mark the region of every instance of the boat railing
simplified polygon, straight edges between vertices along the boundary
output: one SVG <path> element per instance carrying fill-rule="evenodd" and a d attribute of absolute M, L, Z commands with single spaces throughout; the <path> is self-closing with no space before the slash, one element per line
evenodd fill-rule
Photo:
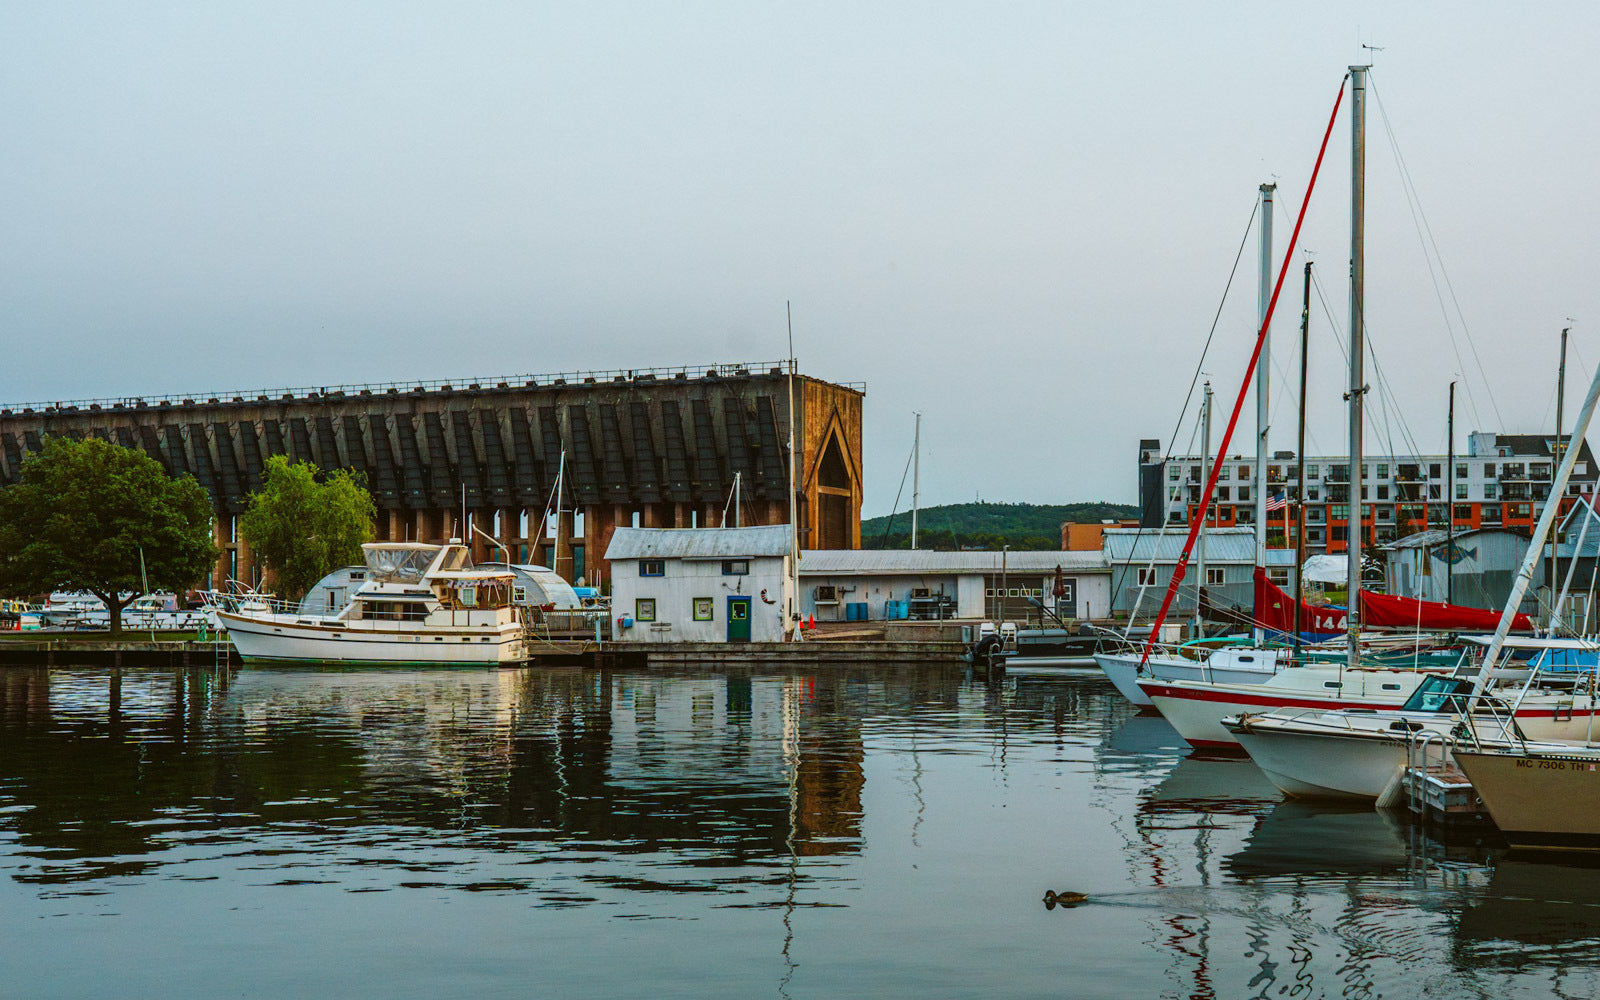
<path fill-rule="evenodd" d="M 1407 768 L 1426 773 L 1428 766 L 1428 751 L 1431 745 L 1438 748 L 1438 762 L 1441 767 L 1446 763 L 1448 752 L 1448 737 L 1434 730 L 1424 730 L 1411 733 L 1407 741 Z"/>
<path fill-rule="evenodd" d="M 1452 743 L 1480 751 L 1488 747 L 1502 748 L 1511 744 L 1526 750 L 1528 741 L 1516 721 L 1515 706 L 1521 706 L 1523 690 L 1513 705 L 1500 698 L 1483 693 L 1468 700 L 1469 710 L 1461 713 L 1461 722 L 1451 730 Z M 1487 733 L 1482 730 L 1485 722 L 1492 724 Z"/>
<path fill-rule="evenodd" d="M 250 613 L 299 614 L 299 603 L 277 598 L 273 595 L 252 592 L 212 591 L 200 591 L 205 610 L 218 610 L 236 614 Z"/>

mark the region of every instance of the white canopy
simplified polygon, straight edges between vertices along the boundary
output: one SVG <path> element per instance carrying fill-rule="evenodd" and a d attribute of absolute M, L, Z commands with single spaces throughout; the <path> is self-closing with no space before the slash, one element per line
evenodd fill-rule
<path fill-rule="evenodd" d="M 1340 555 L 1314 555 L 1307 558 L 1303 568 L 1302 577 L 1305 581 L 1339 585 L 1344 585 L 1347 580 L 1347 557 Z"/>

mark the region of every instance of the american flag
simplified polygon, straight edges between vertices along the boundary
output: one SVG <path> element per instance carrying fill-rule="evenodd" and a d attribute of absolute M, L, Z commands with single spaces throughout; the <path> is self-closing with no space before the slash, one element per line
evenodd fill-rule
<path fill-rule="evenodd" d="M 1284 509 L 1290 504 L 1285 493 L 1273 494 L 1268 496 L 1265 503 L 1265 510 L 1269 512 Z"/>

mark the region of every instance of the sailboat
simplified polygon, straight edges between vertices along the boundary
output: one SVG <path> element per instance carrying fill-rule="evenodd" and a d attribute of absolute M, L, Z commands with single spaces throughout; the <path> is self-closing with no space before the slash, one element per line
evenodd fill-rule
<path fill-rule="evenodd" d="M 1249 680 L 1164 678 L 1157 674 L 1133 678 L 1133 685 L 1193 745 L 1237 749 L 1236 735 L 1223 725 L 1224 717 L 1285 707 L 1328 709 L 1399 709 L 1427 676 L 1414 668 L 1462 672 L 1468 665 L 1463 649 L 1447 646 L 1431 655 L 1426 663 L 1420 648 L 1404 670 L 1374 659 L 1361 639 L 1364 611 L 1402 601 L 1407 621 L 1424 610 L 1420 603 L 1366 594 L 1360 589 L 1362 537 L 1362 450 L 1364 378 L 1364 161 L 1366 66 L 1351 66 L 1349 76 L 1352 107 L 1352 167 L 1349 414 L 1352 526 L 1347 545 L 1347 580 L 1352 599 L 1337 625 L 1346 635 L 1341 666 L 1300 666 L 1255 683 Z M 1482 623 L 1486 613 L 1442 604 L 1428 613 L 1438 627 L 1447 627 L 1454 614 L 1463 623 Z M 1183 576 L 1188 549 L 1178 564 L 1157 621 L 1158 627 Z M 1308 614 L 1319 613 L 1296 600 L 1294 613 L 1276 624 L 1294 623 L 1298 645 L 1299 622 Z M 1257 358 L 1266 339 L 1270 308 L 1258 336 Z M 1322 159 L 1321 151 L 1305 197 L 1308 202 Z M 1214 482 L 1209 479 L 1200 506 L 1208 506 Z M 1264 579 L 1258 568 L 1258 621 Z M 1143 652 L 1140 664 L 1149 664 L 1154 641 Z M 1334 122 L 1331 116 L 1322 146 L 1324 153 Z M 1234 426 L 1231 422 L 1222 442 L 1224 454 Z M 1271 658 L 1274 666 L 1288 666 L 1283 656 Z M 1288 264 L 1287 254 L 1278 280 L 1280 289 Z M 1191 548 L 1199 529 L 1198 521 L 1190 531 Z M 1243 398 L 1242 394 L 1233 411 L 1236 421 Z M 1264 538 L 1264 526 L 1258 523 L 1258 537 Z"/>
<path fill-rule="evenodd" d="M 1358 634 L 1359 608 L 1338 624 L 1349 640 L 1344 656 L 1329 648 L 1304 650 L 1300 642 L 1304 604 L 1297 599 L 1294 613 L 1272 627 L 1295 634 L 1295 649 L 1266 644 L 1262 597 L 1267 548 L 1266 483 L 1268 404 L 1266 353 L 1271 319 L 1343 95 L 1335 106 L 1276 285 L 1271 280 L 1271 208 L 1274 185 L 1261 185 L 1262 202 L 1260 326 L 1250 368 L 1257 376 L 1256 518 L 1257 607 L 1250 644 L 1214 650 L 1203 647 L 1156 648 L 1156 636 L 1186 571 L 1190 552 L 1197 552 L 1203 568 L 1203 527 L 1216 481 L 1216 472 L 1207 472 L 1199 509 L 1149 640 L 1140 650 L 1105 651 L 1096 655 L 1097 664 L 1120 692 L 1136 705 L 1167 711 L 1156 698 L 1205 700 L 1212 685 L 1270 685 L 1268 690 L 1255 693 L 1266 705 L 1278 698 L 1299 699 L 1293 703 L 1338 705 L 1352 693 L 1338 675 L 1277 677 L 1287 667 L 1346 659 L 1350 665 L 1387 666 Z M 1352 386 L 1362 386 L 1359 346 L 1360 256 L 1360 212 L 1352 218 L 1352 281 Z M 1454 669 L 1460 651 L 1449 647 L 1424 652 L 1425 640 L 1414 635 L 1405 654 L 1408 668 Z M 1360 200 L 1365 68 L 1353 67 L 1351 73 L 1356 122 L 1355 197 Z M 1376 681 L 1372 693 L 1383 704 L 1400 705 L 1419 681 L 1408 677 Z M 1233 744 L 1220 724 L 1221 713 L 1206 709 L 1194 738 L 1204 743 Z M 1360 390 L 1351 393 L 1352 468 L 1360 471 Z M 1350 542 L 1352 592 L 1359 596 L 1360 528 Z M 1244 400 L 1242 387 L 1218 454 L 1225 455 Z M 1310 271 L 1308 265 L 1301 328 L 1303 345 L 1308 334 Z M 1359 526 L 1359 477 L 1352 491 L 1357 499 L 1355 524 Z M 1302 412 L 1299 454 L 1304 455 L 1304 418 Z M 1305 395 L 1304 354 L 1302 346 L 1301 397 Z M 1209 422 L 1207 418 L 1204 450 L 1209 460 Z M 1282 597 L 1269 582 L 1265 586 Z"/>

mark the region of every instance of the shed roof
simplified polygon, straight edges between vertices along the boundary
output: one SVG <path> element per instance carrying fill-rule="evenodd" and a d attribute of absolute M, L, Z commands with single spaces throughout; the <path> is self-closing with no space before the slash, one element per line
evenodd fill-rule
<path fill-rule="evenodd" d="M 1058 566 L 1066 573 L 1107 572 L 1108 566 L 1102 552 L 1094 550 L 958 551 L 880 549 L 879 550 L 806 550 L 801 554 L 800 575 L 917 575 L 999 573 L 1002 569 L 1016 573 L 1053 573 Z"/>
<path fill-rule="evenodd" d="M 1174 530 L 1107 528 L 1104 533 L 1104 549 L 1107 560 L 1112 563 L 1126 562 L 1145 563 L 1153 559 L 1158 562 L 1176 562 L 1182 552 L 1188 533 L 1187 527 L 1179 527 Z M 1235 562 L 1253 564 L 1255 559 L 1255 537 L 1253 528 L 1212 528 L 1204 530 L 1206 562 L 1214 563 Z"/>
<path fill-rule="evenodd" d="M 791 526 L 784 524 L 734 528 L 644 528 L 620 527 L 615 530 L 605 555 L 607 560 L 647 558 L 720 559 L 725 558 L 780 557 L 789 554 L 792 543 Z"/>

